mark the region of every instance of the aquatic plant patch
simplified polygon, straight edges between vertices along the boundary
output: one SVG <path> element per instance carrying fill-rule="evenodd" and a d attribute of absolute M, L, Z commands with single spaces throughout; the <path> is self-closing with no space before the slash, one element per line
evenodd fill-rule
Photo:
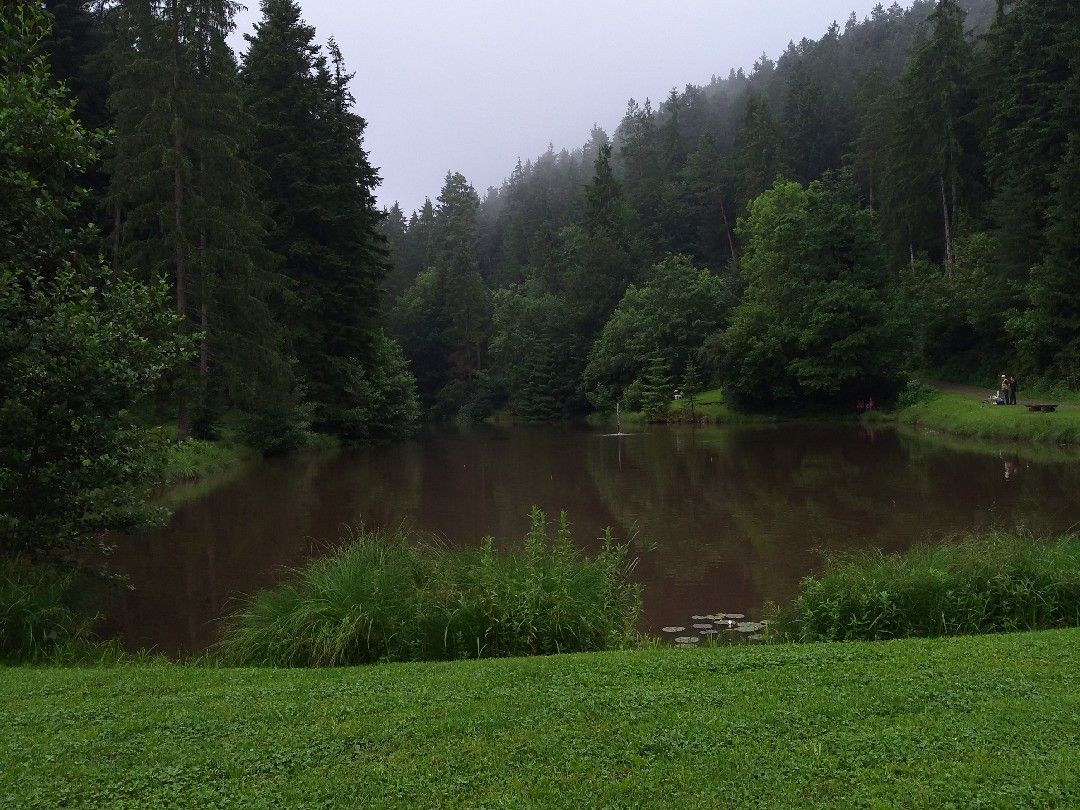
<path fill-rule="evenodd" d="M 382 661 L 429 660 L 547 654 L 610 649 L 632 644 L 641 608 L 640 587 L 629 580 L 635 563 L 607 531 L 602 550 L 592 558 L 581 555 L 574 547 L 565 513 L 552 531 L 543 512 L 533 508 L 530 528 L 519 551 L 496 551 L 490 538 L 475 550 L 454 550 L 400 531 L 387 533 L 355 530 L 339 550 L 292 573 L 283 584 L 248 598 L 226 621 L 220 651 L 230 663 L 300 667 L 346 665 Z"/>
<path fill-rule="evenodd" d="M 1073 535 L 1043 542 L 1023 533 L 993 533 L 935 545 L 919 545 L 901 554 L 862 552 L 830 560 L 823 572 L 803 579 L 798 597 L 781 615 L 781 633 L 798 641 L 841 640 L 873 640 L 920 636 L 944 636 L 1080 626 L 1080 536 Z"/>

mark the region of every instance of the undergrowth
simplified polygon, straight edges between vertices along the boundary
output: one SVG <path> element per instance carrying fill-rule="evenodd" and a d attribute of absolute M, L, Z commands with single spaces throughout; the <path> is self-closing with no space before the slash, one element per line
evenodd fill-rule
<path fill-rule="evenodd" d="M 353 530 L 340 550 L 293 572 L 285 583 L 249 598 L 225 622 L 220 650 L 226 663 L 302 667 L 339 666 L 380 661 L 409 661 L 551 654 L 620 648 L 632 644 L 641 607 L 640 586 L 630 583 L 634 562 L 627 559 L 627 546 L 616 544 L 608 531 L 601 551 L 589 559 L 574 549 L 565 512 L 551 535 L 545 515 L 535 507 L 530 514 L 531 526 L 520 551 L 496 551 L 489 538 L 476 550 L 453 550 L 406 533 Z"/>
<path fill-rule="evenodd" d="M 781 634 L 797 641 L 845 640 L 872 640 L 1034 630 L 1080 626 L 1080 534 L 1044 543 L 1024 533 L 993 533 L 935 545 L 919 545 L 904 553 L 859 552 L 831 560 L 823 573 L 803 579 L 798 597 L 781 615 Z"/>

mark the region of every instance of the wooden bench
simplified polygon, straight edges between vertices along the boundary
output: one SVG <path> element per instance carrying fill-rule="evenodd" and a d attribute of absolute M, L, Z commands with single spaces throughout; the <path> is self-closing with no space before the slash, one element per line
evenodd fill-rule
<path fill-rule="evenodd" d="M 1055 404 L 1028 404 L 1027 407 L 1030 412 L 1045 412 L 1050 413 L 1056 411 L 1057 405 Z"/>

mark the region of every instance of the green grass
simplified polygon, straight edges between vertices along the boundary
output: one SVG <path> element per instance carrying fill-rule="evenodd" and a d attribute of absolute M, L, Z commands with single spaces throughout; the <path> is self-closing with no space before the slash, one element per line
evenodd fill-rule
<path fill-rule="evenodd" d="M 167 666 L 0 670 L 0 806 L 9 807 L 80 806 L 123 807 L 677 807 L 1067 807 L 1080 801 L 1080 630 L 945 639 L 853 644 L 775 645 L 685 651 L 664 649 L 547 657 L 312 670 L 246 670 Z"/>
<path fill-rule="evenodd" d="M 1080 442 L 1080 409 L 1061 409 L 1054 413 L 1032 413 L 1022 406 L 992 406 L 955 394 L 942 393 L 925 401 L 899 411 L 895 417 L 899 423 L 929 430 L 946 432 L 954 435 L 985 439 L 1022 440 L 1064 444 Z"/>
<path fill-rule="evenodd" d="M 859 552 L 831 561 L 822 573 L 804 578 L 797 598 L 782 613 L 782 632 L 799 641 L 842 640 L 874 640 L 919 636 L 940 636 L 1080 626 L 1080 534 L 1044 542 L 1020 533 L 993 533 L 935 545 L 919 545 L 901 554 Z"/>
<path fill-rule="evenodd" d="M 166 481 L 173 484 L 197 481 L 238 465 L 254 457 L 253 451 L 234 441 L 209 441 L 197 439 L 188 439 L 170 444 L 165 473 Z"/>
<path fill-rule="evenodd" d="M 45 564 L 35 564 L 22 557 L 0 557 L 0 662 L 47 660 L 87 637 L 91 620 L 80 612 L 76 593 L 78 589 L 77 574 L 71 571 L 62 571 Z"/>
<path fill-rule="evenodd" d="M 255 595 L 226 622 L 221 647 L 225 659 L 233 663 L 282 666 L 338 666 L 386 660 L 401 661 L 532 655 L 611 649 L 634 644 L 641 605 L 640 586 L 630 582 L 633 564 L 626 559 L 626 547 L 614 544 L 608 532 L 603 549 L 593 558 L 582 556 L 574 547 L 565 513 L 552 533 L 543 512 L 532 509 L 531 526 L 520 551 L 496 553 L 489 539 L 478 549 L 449 549 L 403 533 L 355 531 L 339 550 L 296 571 L 285 583 Z"/>

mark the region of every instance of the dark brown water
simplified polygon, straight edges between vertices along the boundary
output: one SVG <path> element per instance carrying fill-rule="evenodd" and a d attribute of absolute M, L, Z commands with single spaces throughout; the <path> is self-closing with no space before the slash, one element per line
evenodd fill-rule
<path fill-rule="evenodd" d="M 488 533 L 507 546 L 522 536 L 531 504 L 554 513 L 566 508 L 581 546 L 590 549 L 605 526 L 613 526 L 620 538 L 637 525 L 638 577 L 645 587 L 645 630 L 690 623 L 693 614 L 724 612 L 758 615 L 765 601 L 783 602 L 793 596 L 799 579 L 821 563 L 820 551 L 872 546 L 895 550 L 960 531 L 1021 524 L 1038 533 L 1061 531 L 1080 521 L 1080 460 L 1058 449 L 1006 449 L 847 426 L 787 426 L 732 428 L 657 427 L 629 437 L 611 438 L 589 428 L 443 429 L 399 446 L 253 464 L 212 488 L 203 485 L 183 493 L 168 528 L 121 541 L 114 566 L 130 575 L 136 589 L 118 598 L 107 630 L 121 635 L 128 647 L 151 647 L 171 653 L 200 650 L 215 638 L 215 623 L 228 608 L 230 598 L 273 583 L 283 567 L 300 563 L 340 535 L 343 524 L 362 522 L 377 527 L 406 523 L 460 545 L 475 545 Z"/>

